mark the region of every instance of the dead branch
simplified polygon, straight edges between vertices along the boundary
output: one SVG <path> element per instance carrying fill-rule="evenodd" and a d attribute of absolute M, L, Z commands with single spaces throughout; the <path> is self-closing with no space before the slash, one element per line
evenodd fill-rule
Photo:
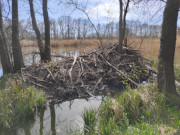
<path fill-rule="evenodd" d="M 104 53 L 100 47 L 97 49 L 83 55 L 79 56 L 75 55 L 75 57 L 63 57 L 60 61 L 51 63 L 52 64 L 44 63 L 40 63 L 36 65 L 35 64 L 25 68 L 22 71 L 22 76 L 24 81 L 42 89 L 46 89 L 50 94 L 59 98 L 71 97 L 88 96 L 92 96 L 97 93 L 102 92 L 109 89 L 121 89 L 125 87 L 124 80 L 133 88 L 137 86 L 144 81 L 148 81 L 149 78 L 153 78 L 153 75 L 156 73 L 152 67 L 149 60 L 142 58 L 138 50 L 133 49 L 124 47 L 120 54 L 118 51 L 117 53 L 116 48 L 119 44 L 111 44 L 103 46 L 106 53 L 106 57 L 103 55 Z"/>

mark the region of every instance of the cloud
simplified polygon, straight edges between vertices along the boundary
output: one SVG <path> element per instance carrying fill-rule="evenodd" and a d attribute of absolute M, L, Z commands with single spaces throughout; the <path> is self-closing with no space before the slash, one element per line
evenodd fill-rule
<path fill-rule="evenodd" d="M 117 21 L 119 17 L 119 8 L 118 1 L 116 0 L 104 0 L 102 4 L 102 2 L 88 10 L 92 11 L 97 13 L 95 14 L 99 16 L 98 17 L 99 19 L 103 18 L 107 18 L 107 20 L 112 21 Z M 96 17 L 97 19 L 97 16 Z"/>
<path fill-rule="evenodd" d="M 119 0 L 78 0 L 79 4 L 85 5 L 87 2 L 87 6 L 86 11 L 88 14 L 93 23 L 99 23 L 97 22 L 103 23 L 107 23 L 112 21 L 117 22 L 118 22 L 119 18 Z M 164 4 L 155 2 L 158 0 L 152 0 L 146 4 L 143 0 L 141 4 L 136 5 L 132 2 L 131 1 L 129 11 L 127 15 L 127 20 L 139 20 L 143 22 L 154 21 L 152 22 L 162 21 L 162 11 L 157 12 L 159 8 L 160 9 L 164 10 Z M 60 4 L 59 6 L 59 0 L 50 0 L 48 3 L 49 14 L 50 18 L 57 19 L 61 16 L 68 15 L 72 16 L 74 18 L 79 18 L 79 17 L 83 18 L 87 18 L 83 12 L 76 10 L 71 10 L 74 8 L 71 8 L 66 5 Z M 29 10 L 29 7 L 28 2 L 24 2 L 20 1 L 20 19 L 30 18 Z M 34 2 L 35 9 L 37 18 L 37 20 L 43 20 L 42 15 L 42 4 L 39 0 Z"/>
<path fill-rule="evenodd" d="M 162 19 L 162 16 L 164 7 L 164 3 L 161 2 L 156 0 L 152 0 L 147 2 L 143 1 L 140 3 L 138 3 L 130 2 L 128 14 L 127 12 L 127 20 L 139 20 L 143 22 L 150 23 L 161 23 Z M 94 18 L 94 19 L 97 18 L 97 13 L 99 20 L 108 22 L 107 21 L 113 21 L 118 22 L 119 18 L 119 0 L 105 0 L 103 1 L 89 9 L 91 11 L 96 12 L 96 14 L 94 16 L 90 16 Z M 107 18 L 109 19 L 104 19 Z M 92 0 L 94 1 L 96 0 Z"/>

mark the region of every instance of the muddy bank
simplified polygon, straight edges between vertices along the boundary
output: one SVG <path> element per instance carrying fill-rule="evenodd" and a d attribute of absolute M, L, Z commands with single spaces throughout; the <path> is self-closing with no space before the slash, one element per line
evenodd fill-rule
<path fill-rule="evenodd" d="M 117 48 L 118 44 L 108 44 L 103 47 L 103 49 L 99 47 L 99 48 L 88 53 L 81 54 L 80 56 L 75 55 L 74 57 L 70 57 L 60 56 L 58 57 L 62 57 L 62 60 L 58 62 L 41 63 L 27 67 L 22 70 L 22 76 L 24 81 L 39 88 L 44 89 L 48 93 L 49 97 L 64 100 L 66 100 L 73 97 L 77 97 L 92 96 L 98 93 L 104 92 L 105 90 L 112 89 L 116 89 L 120 90 L 130 86 L 131 88 L 135 88 L 144 81 L 148 81 L 151 77 L 152 78 L 155 71 L 152 67 L 151 61 L 143 58 L 140 54 L 138 50 L 135 50 L 130 47 L 123 49 L 121 53 L 118 52 L 116 48 Z"/>

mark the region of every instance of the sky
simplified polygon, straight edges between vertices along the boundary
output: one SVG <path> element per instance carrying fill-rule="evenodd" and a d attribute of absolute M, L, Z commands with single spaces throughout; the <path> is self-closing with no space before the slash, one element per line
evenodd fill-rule
<path fill-rule="evenodd" d="M 107 23 L 112 21 L 117 22 L 118 22 L 119 14 L 119 0 L 77 0 L 80 6 L 85 6 L 86 4 L 86 11 L 91 19 L 93 23 Z M 146 0 L 140 4 L 138 4 L 130 3 L 130 6 L 129 11 L 127 15 L 127 20 L 138 20 L 145 23 L 156 24 L 161 24 L 162 20 L 162 16 L 164 8 L 164 3 L 160 2 L 156 2 L 159 0 L 148 0 L 151 2 L 147 3 L 145 2 Z M 52 19 L 56 19 L 56 20 L 61 16 L 67 16 L 69 15 L 74 18 L 79 18 L 79 17 L 83 18 L 87 18 L 84 13 L 78 10 L 75 10 L 72 6 L 65 4 L 64 0 L 48 0 L 48 5 L 49 17 Z M 29 9 L 28 0 L 19 0 L 19 19 L 22 20 L 30 20 L 30 13 Z M 41 22 L 43 21 L 42 10 L 42 0 L 34 0 L 34 4 L 36 16 L 37 21 Z M 9 7 L 7 5 L 4 10 L 8 11 Z M 6 16 L 7 12 L 5 13 L 4 11 L 4 16 Z M 9 18 L 11 18 L 11 14 L 9 14 Z M 2 1 L 6 1 L 8 0 L 4 0 Z M 10 4 L 11 4 L 11 0 L 10 0 Z"/>

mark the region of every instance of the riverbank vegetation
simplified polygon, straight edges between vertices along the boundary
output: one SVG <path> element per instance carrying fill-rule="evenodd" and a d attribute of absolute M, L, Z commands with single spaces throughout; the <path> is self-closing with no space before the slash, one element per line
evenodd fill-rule
<path fill-rule="evenodd" d="M 36 107 L 39 107 L 44 105 L 46 101 L 46 100 L 45 96 L 43 92 L 39 92 L 34 89 L 36 88 L 34 88 L 23 83 L 23 82 L 20 77 L 21 76 L 16 75 L 10 76 L 12 75 L 4 75 L 0 80 L 0 127 L 8 128 L 12 128 L 17 127 L 17 123 L 18 125 L 27 119 L 26 118 L 32 116 L 36 109 Z"/>
<path fill-rule="evenodd" d="M 133 89 L 124 91 L 121 95 L 116 97 L 115 99 L 108 97 L 102 104 L 99 110 L 90 109 L 89 112 L 87 109 L 83 115 L 84 123 L 85 123 L 84 128 L 84 133 L 89 135 L 102 134 L 110 135 L 114 134 L 133 135 L 157 135 L 164 134 L 162 135 L 168 134 L 166 135 L 173 134 L 180 134 L 180 113 L 179 115 L 180 108 L 175 104 L 173 104 L 175 99 L 168 98 L 164 93 L 160 93 L 158 92 L 156 84 L 152 84 L 147 86 L 134 90 Z"/>

